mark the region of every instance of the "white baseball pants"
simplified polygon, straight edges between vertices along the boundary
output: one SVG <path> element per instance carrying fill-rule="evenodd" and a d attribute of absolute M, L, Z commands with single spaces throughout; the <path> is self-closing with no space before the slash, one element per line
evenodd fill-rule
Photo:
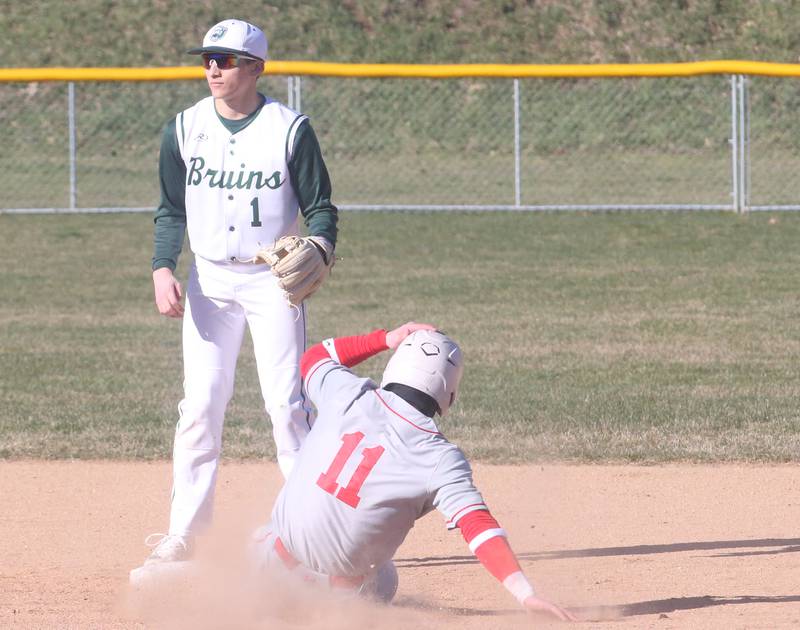
<path fill-rule="evenodd" d="M 289 475 L 297 451 L 310 428 L 312 420 L 310 408 L 302 393 L 299 361 L 305 348 L 305 309 L 292 308 L 287 304 L 268 266 L 239 263 L 213 263 L 197 257 L 190 268 L 186 291 L 186 305 L 183 321 L 184 397 L 180 404 L 173 453 L 173 484 L 169 533 L 184 536 L 199 533 L 211 520 L 225 410 L 233 394 L 235 369 L 246 325 L 250 329 L 262 395 L 272 423 L 278 462 L 284 477 Z"/>

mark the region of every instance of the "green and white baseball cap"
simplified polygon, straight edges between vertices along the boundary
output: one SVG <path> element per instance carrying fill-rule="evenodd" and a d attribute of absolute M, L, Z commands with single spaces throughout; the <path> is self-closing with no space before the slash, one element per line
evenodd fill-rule
<path fill-rule="evenodd" d="M 236 19 L 228 19 L 220 22 L 211 27 L 204 37 L 202 47 L 189 50 L 187 54 L 220 53 L 232 53 L 260 60 L 266 60 L 268 47 L 266 36 L 261 29 L 247 22 Z"/>

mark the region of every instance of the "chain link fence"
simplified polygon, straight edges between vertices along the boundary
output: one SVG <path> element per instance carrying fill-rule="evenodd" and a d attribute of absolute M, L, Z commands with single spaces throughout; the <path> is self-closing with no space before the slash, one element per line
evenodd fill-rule
<path fill-rule="evenodd" d="M 261 79 L 260 90 L 310 115 L 334 184 L 334 200 L 342 209 L 726 209 L 731 210 L 800 209 L 800 196 L 795 175 L 800 169 L 800 85 L 795 79 L 705 74 L 691 77 L 558 79 L 385 79 L 268 76 Z M 0 212 L 152 210 L 158 202 L 158 153 L 162 126 L 176 113 L 208 94 L 204 81 L 0 83 L 0 116 L 5 142 L 0 162 L 6 181 Z"/>

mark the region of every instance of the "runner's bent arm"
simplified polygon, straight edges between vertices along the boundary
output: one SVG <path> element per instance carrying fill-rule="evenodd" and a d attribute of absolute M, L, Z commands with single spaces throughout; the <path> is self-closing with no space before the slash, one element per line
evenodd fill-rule
<path fill-rule="evenodd" d="M 433 325 L 413 322 L 409 322 L 388 332 L 383 329 L 378 329 L 368 334 L 326 339 L 322 342 L 314 345 L 305 352 L 300 362 L 301 374 L 304 381 L 311 368 L 322 360 L 331 359 L 346 367 L 352 367 L 382 351 L 389 349 L 396 349 L 405 338 L 414 332 L 421 330 L 435 330 Z"/>

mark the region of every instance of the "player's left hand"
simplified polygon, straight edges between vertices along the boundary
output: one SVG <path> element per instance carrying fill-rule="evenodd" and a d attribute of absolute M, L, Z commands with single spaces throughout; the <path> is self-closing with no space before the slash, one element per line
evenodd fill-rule
<path fill-rule="evenodd" d="M 409 322 L 391 331 L 387 332 L 386 337 L 386 344 L 391 349 L 396 349 L 404 339 L 413 333 L 419 330 L 436 330 L 436 327 L 429 324 Z"/>
<path fill-rule="evenodd" d="M 562 621 L 567 621 L 574 622 L 578 620 L 572 613 L 546 600 L 532 595 L 524 600 L 523 605 L 528 612 L 547 615 L 558 619 Z"/>

